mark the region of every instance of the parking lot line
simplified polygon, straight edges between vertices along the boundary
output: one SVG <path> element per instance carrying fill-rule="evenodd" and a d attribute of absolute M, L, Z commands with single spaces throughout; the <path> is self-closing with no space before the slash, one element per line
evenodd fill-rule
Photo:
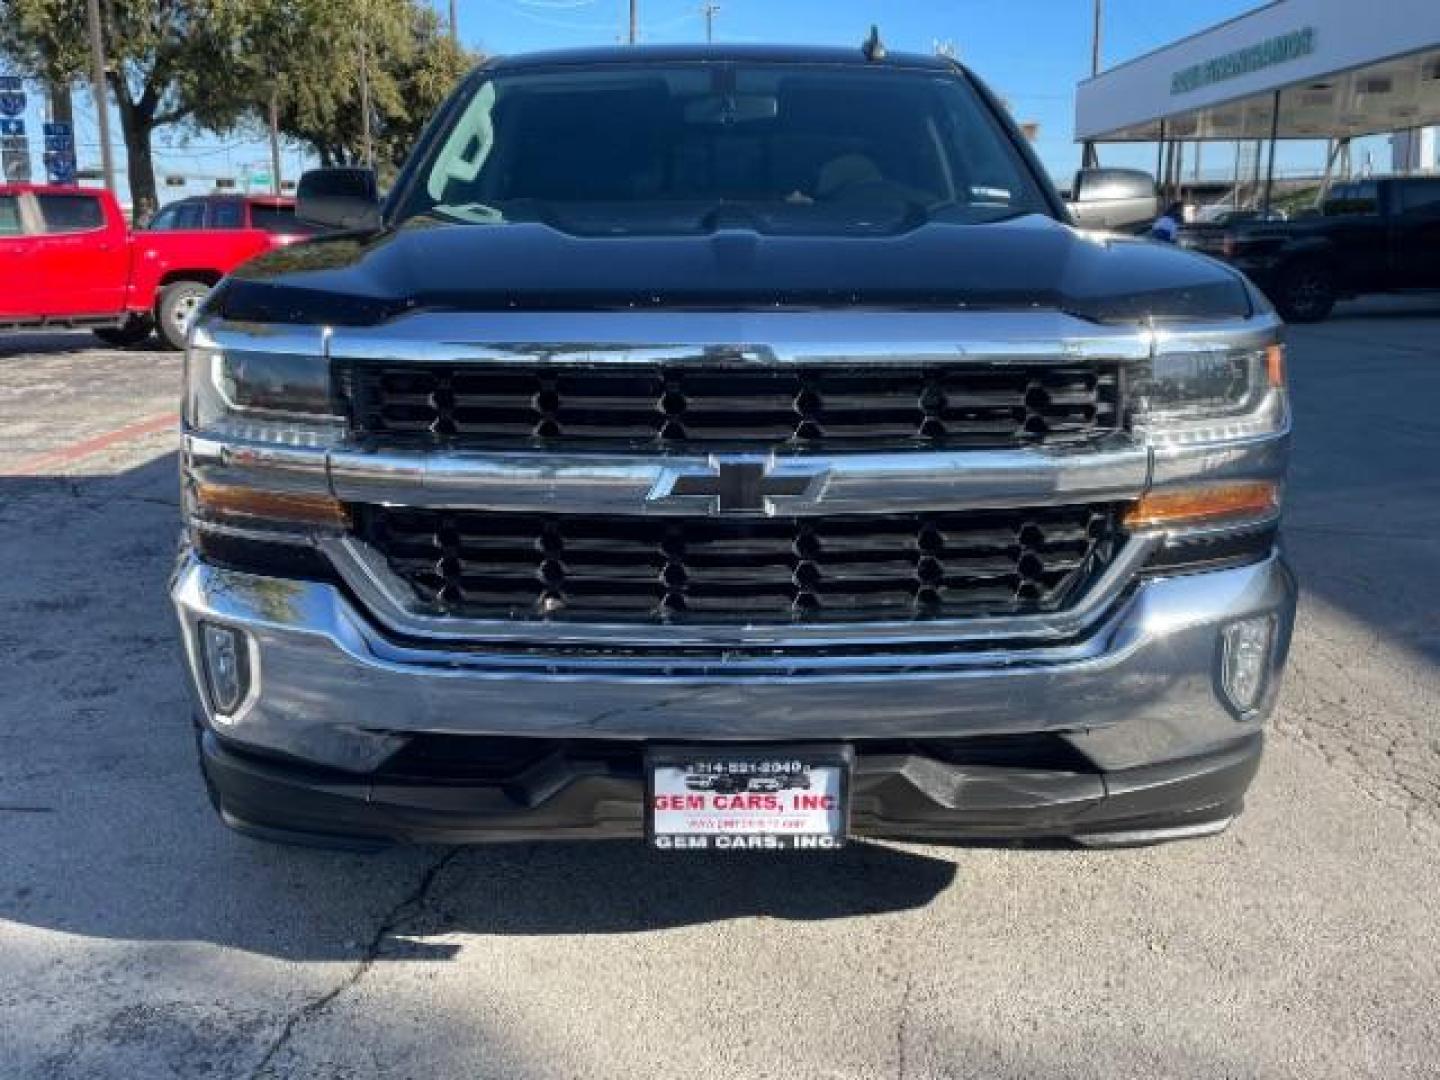
<path fill-rule="evenodd" d="M 33 475 L 66 466 L 112 447 L 175 427 L 179 417 L 172 411 L 142 419 L 105 433 L 75 442 L 34 456 L 8 468 L 0 469 L 0 475 Z"/>

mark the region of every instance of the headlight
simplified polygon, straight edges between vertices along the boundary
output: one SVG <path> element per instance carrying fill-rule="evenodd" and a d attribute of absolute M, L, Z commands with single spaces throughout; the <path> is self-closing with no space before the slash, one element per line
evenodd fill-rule
<path fill-rule="evenodd" d="M 333 404 L 328 362 L 323 356 L 222 347 L 197 330 L 187 351 L 185 369 L 184 421 L 189 430 L 224 438 L 301 447 L 323 447 L 333 444 L 344 431 L 344 421 Z"/>
<path fill-rule="evenodd" d="M 1159 343 L 1148 365 L 1142 365 L 1131 378 L 1130 397 L 1136 429 L 1156 444 L 1182 444 L 1246 438 L 1282 431 L 1287 423 L 1283 353 L 1281 345 L 1258 348 L 1238 348 L 1220 343 L 1193 344 L 1178 338 Z"/>

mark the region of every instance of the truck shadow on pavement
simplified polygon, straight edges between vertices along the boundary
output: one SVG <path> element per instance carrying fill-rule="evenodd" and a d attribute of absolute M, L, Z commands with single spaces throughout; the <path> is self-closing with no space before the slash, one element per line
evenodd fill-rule
<path fill-rule="evenodd" d="M 0 562 L 24 571 L 0 575 L 0 647 L 9 658 L 0 698 L 0 921 L 101 939 L 205 942 L 290 959 L 352 959 L 374 945 L 377 925 L 398 939 L 405 931 L 535 935 L 633 932 L 750 917 L 822 921 L 926 906 L 956 879 L 954 862 L 907 850 L 859 842 L 840 854 L 798 853 L 781 859 L 663 856 L 638 843 L 548 844 L 459 849 L 401 848 L 367 856 L 270 845 L 236 836 L 220 825 L 208 805 L 196 763 L 188 695 L 166 590 L 178 524 L 175 457 L 170 453 L 128 471 L 106 477 L 0 476 Z M 394 954 L 448 956 L 456 946 L 412 944 Z"/>
<path fill-rule="evenodd" d="M 121 346 L 111 345 L 101 342 L 89 330 L 38 330 L 0 333 L 0 361 L 13 359 L 27 364 L 39 356 L 71 357 L 92 355 L 99 351 L 134 353 L 160 352 L 161 346 L 158 339 L 153 336 L 135 345 Z"/>

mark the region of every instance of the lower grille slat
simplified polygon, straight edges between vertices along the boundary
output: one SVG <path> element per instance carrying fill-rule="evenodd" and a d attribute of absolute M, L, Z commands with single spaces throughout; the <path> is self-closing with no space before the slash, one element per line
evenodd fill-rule
<path fill-rule="evenodd" d="M 1111 559 L 1120 541 L 1117 507 L 1097 506 L 790 518 L 703 516 L 664 518 L 354 507 L 359 533 L 434 613 L 476 618 L 662 622 L 681 621 L 772 623 L 951 618 L 1056 611 L 1072 601 Z"/>

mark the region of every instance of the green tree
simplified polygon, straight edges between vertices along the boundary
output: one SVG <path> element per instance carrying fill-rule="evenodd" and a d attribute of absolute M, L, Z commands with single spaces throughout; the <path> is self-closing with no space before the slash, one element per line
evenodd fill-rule
<path fill-rule="evenodd" d="M 361 81 L 363 68 L 369 87 L 372 148 L 381 176 L 393 174 L 417 139 L 423 125 L 478 57 L 456 46 L 443 31 L 434 9 L 415 0 L 266 0 L 291 13 L 286 48 L 276 55 L 268 76 L 276 90 L 280 131 L 312 148 L 324 165 L 363 164 L 365 152 Z"/>
<path fill-rule="evenodd" d="M 441 30 L 437 15 L 424 0 L 100 0 L 103 33 L 109 66 L 107 75 L 125 145 L 131 196 L 138 213 L 157 203 L 152 144 L 155 131 L 175 124 L 195 131 L 228 132 L 243 123 L 263 129 L 273 97 L 282 134 L 311 146 L 326 164 L 356 163 L 363 157 L 360 75 L 362 51 L 368 73 L 374 153 L 382 173 L 392 172 L 418 136 L 422 125 L 475 59 L 454 45 Z M 48 82 L 72 82 L 86 77 L 89 67 L 88 34 L 82 0 L 0 0 L 0 56 L 22 71 Z"/>
<path fill-rule="evenodd" d="M 126 151 L 129 186 L 137 214 L 156 203 L 152 141 L 155 130 L 177 124 L 215 132 L 232 126 L 248 110 L 254 93 L 244 68 L 236 65 L 236 41 L 246 40 L 251 7 L 247 0 L 100 0 L 102 28 L 108 63 L 107 80 L 117 110 Z M 0 54 L 21 70 L 49 81 L 74 81 L 86 76 L 89 60 L 85 5 L 75 0 L 0 0 Z"/>

